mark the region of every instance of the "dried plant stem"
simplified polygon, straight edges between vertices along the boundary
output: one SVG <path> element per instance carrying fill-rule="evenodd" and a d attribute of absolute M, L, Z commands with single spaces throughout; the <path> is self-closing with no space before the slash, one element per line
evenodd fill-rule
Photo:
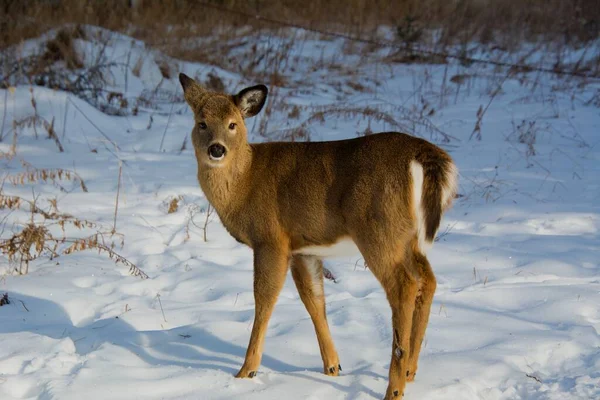
<path fill-rule="evenodd" d="M 474 136 L 478 140 L 482 140 L 481 127 L 482 119 L 490 106 L 496 97 L 500 92 L 506 80 L 511 76 L 510 70 L 503 78 L 491 94 L 490 99 L 484 109 L 481 105 L 477 112 L 477 120 L 474 129 L 469 138 L 470 141 Z"/>
<path fill-rule="evenodd" d="M 5 90 L 4 102 L 3 107 L 3 115 L 2 122 L 0 126 L 0 142 L 2 142 L 4 137 L 4 130 L 6 118 L 7 110 L 8 90 Z"/>
<path fill-rule="evenodd" d="M 119 199 L 121 183 L 122 169 L 122 164 L 123 163 L 119 162 L 119 168 L 118 181 L 116 199 L 114 215 L 113 228 L 112 233 L 115 233 L 116 231 L 117 216 L 119 203 Z"/>
<path fill-rule="evenodd" d="M 62 137 L 64 140 L 66 133 L 67 122 L 68 108 L 69 104 L 68 97 L 66 97 L 65 100 L 65 108 L 63 120 L 63 128 Z"/>
<path fill-rule="evenodd" d="M 44 125 L 48 133 L 49 138 L 53 139 L 55 142 L 59 150 L 59 152 L 64 152 L 64 149 L 56 133 L 54 127 L 54 123 L 55 119 L 53 116 L 51 123 L 49 124 L 45 123 Z"/>
<path fill-rule="evenodd" d="M 18 300 L 22 305 L 24 309 L 28 312 L 29 312 L 29 309 L 28 309 L 23 301 L 18 299 Z"/>
<path fill-rule="evenodd" d="M 114 250 L 107 246 L 102 244 L 98 244 L 97 247 L 99 250 L 107 252 L 110 258 L 113 259 L 116 263 L 120 263 L 125 265 L 125 266 L 129 267 L 129 272 L 131 275 L 139 277 L 144 280 L 150 278 L 146 273 L 133 263 L 124 257 L 114 251 Z"/>
<path fill-rule="evenodd" d="M 208 204 L 206 216 L 203 227 L 203 238 L 204 242 L 207 242 L 207 227 L 210 221 L 209 220 L 213 212 L 213 209 L 209 202 Z"/>
<path fill-rule="evenodd" d="M 176 103 L 172 103 L 171 106 L 168 116 L 168 117 L 163 134 L 161 140 L 160 145 L 159 152 L 162 152 L 163 151 L 163 147 L 164 141 L 171 119 L 173 111 L 174 105 Z"/>
<path fill-rule="evenodd" d="M 162 303 L 160 297 L 161 297 L 159 293 L 157 293 L 156 297 L 158 301 L 161 311 L 164 321 L 165 322 L 167 322 L 163 307 L 162 308 Z"/>

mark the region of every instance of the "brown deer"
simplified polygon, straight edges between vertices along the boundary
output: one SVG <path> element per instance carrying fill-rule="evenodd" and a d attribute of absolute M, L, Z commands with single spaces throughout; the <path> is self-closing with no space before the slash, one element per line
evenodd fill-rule
<path fill-rule="evenodd" d="M 349 140 L 299 143 L 278 142 L 249 144 L 244 119 L 256 115 L 263 107 L 268 91 L 264 85 L 252 86 L 232 95 L 208 91 L 190 77 L 180 73 L 185 99 L 193 111 L 195 122 L 192 139 L 198 166 L 197 177 L 203 191 L 229 233 L 237 240 L 253 248 L 255 313 L 252 331 L 244 363 L 236 377 L 253 378 L 260 365 L 267 326 L 278 296 L 290 269 L 301 299 L 313 321 L 326 375 L 337 376 L 341 369 L 326 318 L 323 284 L 323 256 L 350 255 L 352 250 L 358 251 L 383 287 L 392 310 L 393 340 L 386 399 L 402 396 L 406 382 L 413 380 L 436 286 L 434 274 L 424 252 L 433 241 L 443 213 L 450 206 L 456 192 L 457 170 L 450 156 L 442 149 L 422 139 L 401 133 L 382 133 Z"/>

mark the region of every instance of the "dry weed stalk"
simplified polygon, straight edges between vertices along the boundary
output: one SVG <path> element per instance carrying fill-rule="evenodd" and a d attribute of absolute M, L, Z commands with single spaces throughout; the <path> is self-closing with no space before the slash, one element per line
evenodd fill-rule
<path fill-rule="evenodd" d="M 190 237 L 190 224 L 191 224 L 203 231 L 203 241 L 206 242 L 208 241 L 208 237 L 207 230 L 208 226 L 212 221 L 214 213 L 214 208 L 208 202 L 207 207 L 204 211 L 197 204 L 192 204 L 187 207 L 187 214 L 185 230 L 185 241 L 188 241 Z M 196 214 L 197 214 L 203 211 L 206 212 L 204 221 L 202 226 L 197 225 L 193 220 Z"/>
<path fill-rule="evenodd" d="M 122 162 L 119 162 L 119 169 L 118 180 L 116 198 L 114 216 L 112 234 L 116 233 L 117 213 L 118 213 L 119 199 L 121 185 L 122 167 Z"/>
<path fill-rule="evenodd" d="M 490 99 L 484 109 L 481 104 L 476 114 L 477 118 L 473 131 L 468 139 L 471 140 L 474 136 L 479 142 L 482 138 L 481 127 L 483 118 L 485 114 L 491 105 L 494 100 L 501 91 L 506 80 L 513 74 L 510 70 L 500 81 L 490 94 Z"/>
<path fill-rule="evenodd" d="M 202 228 L 203 234 L 203 238 L 204 242 L 207 242 L 207 227 L 210 222 L 211 222 L 212 218 L 211 218 L 214 211 L 214 210 L 210 203 L 209 202 L 207 208 L 206 212 L 206 216 L 203 227 Z"/>
<path fill-rule="evenodd" d="M 57 182 L 62 181 L 73 181 L 78 183 L 83 192 L 88 192 L 87 186 L 79 174 L 71 170 L 59 168 L 36 168 L 24 160 L 21 160 L 21 164 L 27 170 L 15 174 L 9 175 L 5 178 L 8 182 L 14 185 L 24 185 L 27 183 L 51 182 L 64 192 L 66 190 Z"/>

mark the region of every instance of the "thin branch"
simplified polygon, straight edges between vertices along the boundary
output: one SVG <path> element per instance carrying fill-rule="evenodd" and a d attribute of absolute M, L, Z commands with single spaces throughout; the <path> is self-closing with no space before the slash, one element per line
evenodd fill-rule
<path fill-rule="evenodd" d="M 160 297 L 161 297 L 159 293 L 157 293 L 156 297 L 158 300 L 159 304 L 162 314 L 165 323 L 166 322 L 167 322 L 164 311 Z"/>
<path fill-rule="evenodd" d="M 7 106 L 8 94 L 9 90 L 5 90 L 4 102 L 3 107 L 3 115 L 2 122 L 0 128 L 0 142 L 2 142 L 4 137 L 4 129 L 7 112 Z"/>
<path fill-rule="evenodd" d="M 22 305 L 24 309 L 28 312 L 29 312 L 29 309 L 28 309 L 23 301 L 19 299 L 17 299 Z"/>
<path fill-rule="evenodd" d="M 114 233 L 116 232 L 117 212 L 118 214 L 119 197 L 121 184 L 122 168 L 122 164 L 123 163 L 119 162 L 119 167 L 118 182 L 115 207 L 114 215 L 113 228 L 112 232 Z"/>
<path fill-rule="evenodd" d="M 160 145 L 159 152 L 162 152 L 163 148 L 163 145 L 164 141 L 167 131 L 169 125 L 171 120 L 173 109 L 175 103 L 173 102 L 171 105 L 170 111 L 168 117 L 163 134 Z"/>

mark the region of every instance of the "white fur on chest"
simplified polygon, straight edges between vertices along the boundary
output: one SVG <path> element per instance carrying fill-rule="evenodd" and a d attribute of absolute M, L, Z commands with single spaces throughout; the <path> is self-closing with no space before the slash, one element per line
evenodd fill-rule
<path fill-rule="evenodd" d="M 329 246 L 309 246 L 298 249 L 293 252 L 295 254 L 309 255 L 326 258 L 333 257 L 346 257 L 360 255 L 360 252 L 355 243 L 349 238 L 344 238 L 339 241 Z"/>

